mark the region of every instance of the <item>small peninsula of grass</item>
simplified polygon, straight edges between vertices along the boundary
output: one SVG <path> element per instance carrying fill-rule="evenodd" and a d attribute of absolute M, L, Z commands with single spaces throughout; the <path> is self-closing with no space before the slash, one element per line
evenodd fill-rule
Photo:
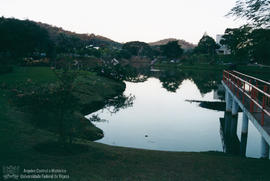
<path fill-rule="evenodd" d="M 125 89 L 125 83 L 112 80 L 102 77 L 96 75 L 95 73 L 83 71 L 79 71 L 76 79 L 73 86 L 74 90 L 73 94 L 76 97 L 78 106 L 76 106 L 75 115 L 76 120 L 80 121 L 83 126 L 84 130 L 79 132 L 79 136 L 93 140 L 100 139 L 103 135 L 102 130 L 96 127 L 90 122 L 82 117 L 86 114 L 90 113 L 99 109 L 103 107 L 106 103 L 107 99 L 112 98 L 122 93 Z M 24 89 L 24 87 L 29 85 L 37 87 L 44 86 L 42 87 L 46 88 L 46 86 L 51 86 L 57 82 L 57 75 L 48 67 L 15 67 L 13 72 L 5 74 L 0 75 L 0 80 L 1 106 L 3 112 L 0 116 L 1 121 L 2 120 L 8 119 L 14 115 L 8 113 L 11 109 L 19 113 L 14 114 L 19 115 L 18 119 L 22 120 L 36 124 L 33 119 L 37 119 L 42 118 L 44 114 L 50 114 L 49 112 L 43 111 L 39 118 L 32 118 L 32 116 L 22 111 L 16 106 L 19 99 L 13 97 L 22 96 L 23 94 L 20 89 Z M 42 120 L 40 125 L 45 125 L 44 129 L 47 129 L 49 123 L 47 119 Z M 22 101 L 20 106 L 25 107 L 25 102 Z M 52 121 L 55 122 L 53 125 L 57 123 L 52 117 Z M 14 96 L 13 92 L 18 92 Z M 52 126 L 49 130 L 53 131 Z M 36 114 L 37 112 L 33 113 Z"/>

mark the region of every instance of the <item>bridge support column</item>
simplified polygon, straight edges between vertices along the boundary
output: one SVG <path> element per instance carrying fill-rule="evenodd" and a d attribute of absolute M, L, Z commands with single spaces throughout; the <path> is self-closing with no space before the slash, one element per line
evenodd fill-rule
<path fill-rule="evenodd" d="M 232 111 L 231 126 L 231 135 L 236 135 L 237 131 L 238 115 L 238 109 L 239 107 L 236 101 L 236 100 L 233 99 L 232 101 L 231 99 L 232 103 Z M 232 99 L 232 95 L 231 98 Z"/>
<path fill-rule="evenodd" d="M 267 159 L 268 157 L 269 159 L 269 145 L 268 144 L 262 136 L 261 138 L 261 158 Z"/>
<path fill-rule="evenodd" d="M 248 132 L 248 124 L 249 122 L 247 114 L 243 112 L 242 126 L 241 137 L 241 142 L 240 146 L 241 144 L 240 150 L 241 156 L 244 156 L 245 158 L 246 154 L 247 138 Z"/>
<path fill-rule="evenodd" d="M 238 104 L 235 99 L 234 99 L 232 103 L 232 115 L 234 116 L 238 114 L 239 105 Z"/>
<path fill-rule="evenodd" d="M 229 137 L 227 136 L 230 135 L 231 129 L 231 113 L 229 112 L 225 112 L 224 115 L 224 125 L 225 123 L 224 127 L 225 125 L 224 132 L 225 137 Z"/>
<path fill-rule="evenodd" d="M 247 134 L 248 132 L 248 122 L 249 124 L 248 120 L 249 122 L 247 114 L 243 112 L 242 127 L 242 134 Z"/>
<path fill-rule="evenodd" d="M 226 101 L 226 110 L 227 112 L 231 112 L 232 110 L 232 97 L 228 91 L 227 89 L 226 91 L 226 95 L 225 93 Z"/>
<path fill-rule="evenodd" d="M 238 115 L 237 114 L 233 116 L 231 116 L 231 136 L 238 134 L 237 133 L 237 129 L 238 119 Z"/>

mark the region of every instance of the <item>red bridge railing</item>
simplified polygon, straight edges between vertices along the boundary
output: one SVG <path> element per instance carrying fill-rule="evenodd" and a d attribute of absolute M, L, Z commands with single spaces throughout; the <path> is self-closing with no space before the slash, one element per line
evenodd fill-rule
<path fill-rule="evenodd" d="M 262 127 L 264 125 L 265 115 L 269 117 L 270 117 L 270 83 L 260 79 L 235 71 L 224 71 L 223 74 L 223 81 L 231 90 L 236 97 L 241 101 L 243 105 L 248 106 L 251 113 L 256 113 L 260 112 L 261 114 L 261 123 Z"/>

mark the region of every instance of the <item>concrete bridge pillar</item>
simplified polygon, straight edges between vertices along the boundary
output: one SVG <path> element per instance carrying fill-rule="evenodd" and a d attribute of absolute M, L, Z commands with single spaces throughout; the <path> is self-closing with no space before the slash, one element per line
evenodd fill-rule
<path fill-rule="evenodd" d="M 234 116 L 238 114 L 239 105 L 238 104 L 235 99 L 234 99 L 232 103 L 232 116 Z"/>
<path fill-rule="evenodd" d="M 246 156 L 246 150 L 247 142 L 248 128 L 248 124 L 249 122 L 247 114 L 243 112 L 242 126 L 241 137 L 241 143 L 240 152 L 241 156 Z"/>
<path fill-rule="evenodd" d="M 231 112 L 232 110 L 232 97 L 228 91 L 227 89 L 226 91 L 225 97 L 226 99 L 226 110 L 227 112 Z"/>
<path fill-rule="evenodd" d="M 224 117 L 225 123 L 224 121 L 225 125 L 224 124 L 225 127 L 224 129 L 225 135 L 227 138 L 229 134 L 230 136 L 231 128 L 231 113 L 230 112 L 226 112 L 224 113 Z"/>
<path fill-rule="evenodd" d="M 268 157 L 269 159 L 269 145 L 268 144 L 262 136 L 261 138 L 261 158 L 267 159 Z"/>
<path fill-rule="evenodd" d="M 239 107 L 236 101 L 236 100 L 233 99 L 231 95 L 230 98 L 231 99 L 230 102 L 232 103 L 229 103 L 231 107 L 232 114 L 230 115 L 232 115 L 231 118 L 231 135 L 236 135 L 237 131 L 238 115 L 238 111 Z"/>
<path fill-rule="evenodd" d="M 231 136 L 232 136 L 237 134 L 237 129 L 238 119 L 238 115 L 236 114 L 235 116 L 231 116 Z"/>
<path fill-rule="evenodd" d="M 242 127 L 242 134 L 247 134 L 248 132 L 248 122 L 249 124 L 248 120 L 249 122 L 247 114 L 243 112 Z"/>

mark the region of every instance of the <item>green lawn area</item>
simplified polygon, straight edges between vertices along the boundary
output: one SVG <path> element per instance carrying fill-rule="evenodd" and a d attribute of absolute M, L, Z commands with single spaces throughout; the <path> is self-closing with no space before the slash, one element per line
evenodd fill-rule
<path fill-rule="evenodd" d="M 4 83 L 8 85 L 12 86 L 15 84 L 16 84 L 27 81 L 27 80 L 31 80 L 35 82 L 41 83 L 52 82 L 56 81 L 56 78 L 53 72 L 50 68 L 46 67 L 15 67 L 12 73 L 8 73 L 6 74 L 0 75 L 0 83 L 2 84 Z"/>
<path fill-rule="evenodd" d="M 55 133 L 36 128 L 26 120 L 25 115 L 21 112 L 17 110 L 9 104 L 8 91 L 4 87 L 0 91 L 1 98 L 0 103 L 0 167 L 11 165 L 20 167 L 20 169 L 65 169 L 70 177 L 68 180 L 76 181 L 109 180 L 154 180 L 152 181 L 179 180 L 222 180 L 237 181 L 270 180 L 270 164 L 269 160 L 254 159 L 237 157 L 221 153 L 211 152 L 204 153 L 184 152 L 175 152 L 155 151 L 117 147 L 102 144 L 80 139 L 75 140 L 77 143 L 85 145 L 89 151 L 73 155 L 65 156 L 64 155 L 58 156 L 51 154 L 45 154 L 38 151 L 34 148 L 37 144 L 56 139 Z M 83 99 L 92 99 L 87 101 L 91 102 L 115 94 L 123 84 L 96 75 L 93 73 L 84 72 L 79 82 L 85 82 L 85 87 L 81 91 L 89 94 L 82 95 Z M 15 83 L 29 79 L 39 82 L 48 82 L 55 81 L 54 75 L 49 68 L 41 67 L 24 67 L 20 68 L 16 68 L 14 72 L 9 74 L 0 75 L 0 85 L 4 83 L 10 89 Z M 2 178 L 2 173 L 0 170 L 0 181 Z M 103 89 L 108 91 L 100 91 Z M 96 96 L 100 98 L 95 99 Z"/>

